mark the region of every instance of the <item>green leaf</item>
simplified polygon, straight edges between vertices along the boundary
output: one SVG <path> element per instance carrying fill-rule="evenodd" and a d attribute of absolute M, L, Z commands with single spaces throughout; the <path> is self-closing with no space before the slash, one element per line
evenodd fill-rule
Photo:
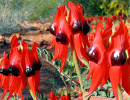
<path fill-rule="evenodd" d="M 106 90 L 108 87 L 108 85 L 106 84 L 102 87 Z"/>
<path fill-rule="evenodd" d="M 113 98 L 114 96 L 113 92 L 110 92 L 110 98 Z"/>
<path fill-rule="evenodd" d="M 77 76 L 77 73 L 75 72 L 71 74 L 73 75 L 71 76 Z"/>
<path fill-rule="evenodd" d="M 53 57 L 53 53 L 50 52 L 50 58 L 52 61 Z"/>
<path fill-rule="evenodd" d="M 107 97 L 107 96 L 104 90 L 103 92 L 102 90 L 101 95 L 101 96 L 106 97 Z"/>
<path fill-rule="evenodd" d="M 49 60 L 48 53 L 49 52 L 45 49 L 43 49 L 43 54 L 45 55 L 47 62 Z"/>
<path fill-rule="evenodd" d="M 87 85 L 87 84 L 83 86 L 83 89 L 89 89 L 90 87 L 90 85 Z"/>
<path fill-rule="evenodd" d="M 14 98 L 12 97 L 8 100 L 14 100 Z"/>
<path fill-rule="evenodd" d="M 43 57 L 42 53 L 40 49 L 40 48 L 37 47 L 37 53 L 42 57 Z"/>
<path fill-rule="evenodd" d="M 98 91 L 94 91 L 93 94 L 95 96 L 97 96 L 98 93 L 96 92 Z"/>

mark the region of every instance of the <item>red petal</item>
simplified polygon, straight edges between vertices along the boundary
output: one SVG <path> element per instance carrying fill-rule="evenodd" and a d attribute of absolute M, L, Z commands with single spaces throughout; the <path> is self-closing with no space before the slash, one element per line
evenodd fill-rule
<path fill-rule="evenodd" d="M 10 64 L 16 66 L 16 67 L 20 68 L 20 64 L 21 56 L 17 48 L 18 47 L 14 47 L 12 50 L 12 52 L 9 56 Z"/>
<path fill-rule="evenodd" d="M 68 46 L 64 46 L 63 51 L 62 49 L 61 61 L 61 65 L 60 72 L 59 72 L 60 74 L 63 69 L 65 65 L 68 53 Z"/>
<path fill-rule="evenodd" d="M 87 55 L 86 50 L 87 52 L 86 47 L 86 43 L 83 42 L 85 41 L 81 39 L 83 39 L 81 35 L 79 34 L 81 33 L 76 33 L 78 34 L 73 35 L 73 42 L 76 55 L 76 57 L 77 55 L 79 59 L 83 64 L 82 57 L 84 57 L 87 61 L 88 59 Z"/>
<path fill-rule="evenodd" d="M 96 66 L 94 62 L 90 61 L 90 67 L 89 72 L 87 76 L 87 79 L 88 81 L 93 72 L 95 67 Z"/>
<path fill-rule="evenodd" d="M 95 33 L 93 32 L 89 32 L 89 42 L 91 46 L 93 42 L 95 37 Z"/>
<path fill-rule="evenodd" d="M 92 75 L 90 88 L 87 94 L 87 96 L 94 92 L 98 87 L 101 83 L 104 77 L 105 73 L 105 67 L 104 63 L 100 65 L 95 63 L 94 69 Z M 93 65 L 94 65 L 94 64 L 93 63 Z"/>
<path fill-rule="evenodd" d="M 129 41 L 130 36 L 129 38 L 129 33 L 128 29 L 125 25 L 121 19 L 121 24 L 123 24 L 124 33 L 125 34 L 121 37 L 124 38 L 123 47 L 124 45 L 125 50 L 128 49 L 129 46 L 130 48 Z"/>
<path fill-rule="evenodd" d="M 99 54 L 99 59 L 98 64 L 99 64 L 103 61 L 104 55 L 104 54 L 106 50 L 103 43 L 102 30 L 103 26 L 102 21 L 100 21 L 97 26 L 96 29 L 95 35 L 96 33 L 96 35 L 92 45 L 94 48 L 98 50 Z"/>
<path fill-rule="evenodd" d="M 33 53 L 35 58 L 35 62 L 36 60 L 38 63 L 39 60 L 37 52 L 37 45 L 34 41 L 34 43 L 31 50 Z"/>
<path fill-rule="evenodd" d="M 16 90 L 14 96 L 16 94 L 23 100 L 24 100 L 23 96 L 22 95 L 22 85 L 21 83 L 17 92 Z"/>
<path fill-rule="evenodd" d="M 36 92 L 35 87 L 35 81 L 34 77 L 29 77 L 27 78 L 28 84 L 29 86 L 32 91 L 33 94 L 36 100 L 37 100 Z"/>
<path fill-rule="evenodd" d="M 122 49 L 123 47 L 124 50 L 128 49 L 129 45 L 128 40 L 128 30 L 122 21 L 121 21 L 117 31 L 115 32 L 111 39 L 111 44 L 109 50 L 110 48 L 110 50 L 114 48 L 118 49 Z"/>
<path fill-rule="evenodd" d="M 62 19 L 65 19 L 65 17 L 67 14 L 65 7 L 65 5 L 61 6 L 57 9 L 57 12 L 54 18 L 54 19 L 53 23 L 58 22 Z"/>
<path fill-rule="evenodd" d="M 21 80 L 20 77 L 12 76 L 10 78 L 11 83 L 10 84 L 10 89 L 9 94 L 7 100 L 12 96 L 13 92 L 16 94 L 21 84 Z"/>
<path fill-rule="evenodd" d="M 107 18 L 106 25 L 106 27 L 103 32 L 103 39 L 109 38 L 112 34 L 112 20 L 109 18 L 111 17 Z"/>
<path fill-rule="evenodd" d="M 110 66 L 109 75 L 110 75 L 110 79 L 112 87 L 115 97 L 119 100 L 118 95 L 118 86 L 120 81 L 121 71 L 121 67 L 119 66 Z"/>
<path fill-rule="evenodd" d="M 3 54 L 3 57 L 0 64 L 0 68 L 8 69 L 10 62 L 6 54 L 5 55 L 5 51 Z"/>
<path fill-rule="evenodd" d="M 73 40 L 75 52 L 78 57 L 82 63 L 82 59 L 81 48 L 81 44 L 82 46 L 81 41 L 80 34 L 76 34 L 73 36 Z"/>
<path fill-rule="evenodd" d="M 37 93 L 41 93 L 39 89 L 38 88 L 39 84 L 40 86 L 40 71 L 38 71 L 40 70 L 36 71 L 34 78 L 35 76 L 35 82 L 36 86 L 35 84 L 36 87 L 35 88 Z"/>
<path fill-rule="evenodd" d="M 53 60 L 52 58 L 51 62 L 55 60 L 56 59 L 58 59 L 58 56 L 61 49 L 58 47 L 61 45 L 56 42 L 55 45 L 55 50 Z"/>
<path fill-rule="evenodd" d="M 83 16 L 83 10 L 81 5 L 79 4 L 81 3 L 77 3 L 77 6 L 82 14 Z"/>
<path fill-rule="evenodd" d="M 128 61 L 124 66 L 120 67 L 122 68 L 122 75 L 121 82 L 122 86 L 126 92 L 130 95 L 130 64 L 128 64 Z"/>
<path fill-rule="evenodd" d="M 83 36 L 83 34 L 81 34 L 82 41 L 84 46 L 88 45 L 86 46 L 90 47 L 90 45 L 88 39 L 88 35 Z M 85 48 L 86 48 L 86 47 L 85 46 Z"/>
<path fill-rule="evenodd" d="M 82 8 L 78 3 L 78 6 L 76 5 L 71 1 L 70 2 L 69 0 L 68 5 L 70 9 L 70 12 L 68 12 L 72 14 L 68 14 L 72 16 L 68 16 L 72 19 L 69 19 L 70 25 L 72 26 L 75 21 L 80 20 L 83 25 L 85 24 L 85 20 L 83 16 Z M 71 21 L 70 22 L 70 20 L 71 20 Z"/>
<path fill-rule="evenodd" d="M 105 69 L 104 70 L 105 74 L 101 84 L 100 87 L 104 86 L 104 83 L 105 85 L 109 77 L 109 68 L 110 68 L 108 60 L 108 56 L 105 51 L 104 58 L 102 64 L 104 65 Z"/>
<path fill-rule="evenodd" d="M 54 95 L 52 91 L 49 93 L 49 97 L 52 98 L 53 98 Z"/>
<path fill-rule="evenodd" d="M 15 33 L 11 40 L 11 48 L 12 48 L 19 45 L 18 40 L 16 36 L 16 35 Z"/>
<path fill-rule="evenodd" d="M 98 38 L 98 37 L 102 37 L 102 32 L 103 26 L 102 21 L 101 21 L 97 24 L 96 29 L 95 36 L 96 34 L 95 40 L 99 39 Z"/>
<path fill-rule="evenodd" d="M 34 57 L 32 52 L 28 50 L 25 55 L 25 62 L 26 66 L 32 66 L 32 65 L 34 62 Z"/>
<path fill-rule="evenodd" d="M 25 52 L 28 48 L 28 46 L 26 42 L 25 41 L 21 41 L 22 42 L 23 50 L 24 51 L 25 49 Z"/>
<path fill-rule="evenodd" d="M 9 77 L 8 76 L 4 76 L 3 74 L 3 81 L 2 79 L 3 83 L 2 82 L 3 86 L 2 84 L 3 88 L 3 93 L 2 100 L 8 91 L 9 89 Z"/>

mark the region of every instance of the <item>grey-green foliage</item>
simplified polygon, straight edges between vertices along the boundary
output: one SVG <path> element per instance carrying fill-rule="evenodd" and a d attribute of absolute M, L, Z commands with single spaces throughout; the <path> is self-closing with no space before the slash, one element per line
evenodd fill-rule
<path fill-rule="evenodd" d="M 27 15 L 28 13 L 24 11 L 23 6 L 24 6 L 22 0 L 0 0 L 0 34 L 8 33 L 10 34 L 15 32 L 20 31 L 20 28 L 16 25 L 28 16 Z"/>
<path fill-rule="evenodd" d="M 43 19 L 41 20 L 52 17 L 53 18 L 56 12 L 58 7 L 64 4 L 64 0 L 28 0 L 27 5 L 31 6 L 32 9 L 30 9 L 30 13 L 29 18 L 32 19 Z"/>
<path fill-rule="evenodd" d="M 12 34 L 12 33 L 20 31 L 20 27 L 18 26 L 18 22 L 19 23 L 24 20 L 28 19 L 35 20 L 33 19 L 38 19 L 45 20 L 47 18 L 51 17 L 53 18 L 57 10 L 57 9 L 59 6 L 64 4 L 64 0 L 0 0 L 0 34 L 9 33 L 7 34 Z"/>

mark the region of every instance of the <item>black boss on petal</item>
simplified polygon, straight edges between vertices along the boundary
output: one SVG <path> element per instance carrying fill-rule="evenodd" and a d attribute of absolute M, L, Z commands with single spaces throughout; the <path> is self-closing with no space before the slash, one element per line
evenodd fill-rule
<path fill-rule="evenodd" d="M 93 60 L 96 64 L 98 62 L 99 56 L 99 55 L 97 50 L 91 46 L 87 51 L 87 55 L 92 62 Z"/>
<path fill-rule="evenodd" d="M 90 25 L 89 27 L 88 23 L 85 23 L 83 27 L 83 34 L 86 35 L 90 30 Z"/>
<path fill-rule="evenodd" d="M 112 54 L 111 59 L 112 66 L 113 65 L 124 65 L 126 63 L 127 59 L 127 58 L 126 54 L 124 50 L 120 50 L 122 51 L 116 51 Z"/>
<path fill-rule="evenodd" d="M 10 73 L 15 76 L 19 76 L 19 69 L 16 67 L 12 65 L 11 64 L 8 68 L 8 73 Z"/>
<path fill-rule="evenodd" d="M 67 44 L 67 39 L 66 35 L 62 33 L 58 33 L 57 35 L 56 33 L 56 42 L 59 42 L 65 45 Z"/>
<path fill-rule="evenodd" d="M 27 77 L 35 75 L 35 69 L 33 67 L 29 67 L 25 69 L 25 73 Z"/>
<path fill-rule="evenodd" d="M 81 31 L 82 31 L 83 27 L 82 23 L 79 21 L 78 21 L 74 23 L 72 27 L 72 32 L 75 33 Z"/>
<path fill-rule="evenodd" d="M 35 70 L 35 71 L 40 70 L 41 66 L 42 68 L 42 64 L 39 60 L 37 63 L 36 61 L 33 65 L 33 66 Z"/>
<path fill-rule="evenodd" d="M 1 68 L 0 71 L 0 73 L 6 76 L 8 76 L 8 74 L 9 74 L 7 69 Z"/>
<path fill-rule="evenodd" d="M 56 30 L 53 24 L 49 27 L 49 30 L 52 35 L 56 35 Z"/>

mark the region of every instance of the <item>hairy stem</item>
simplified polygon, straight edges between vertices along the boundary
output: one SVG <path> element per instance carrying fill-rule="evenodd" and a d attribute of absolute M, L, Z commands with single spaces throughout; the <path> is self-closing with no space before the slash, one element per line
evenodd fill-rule
<path fill-rule="evenodd" d="M 73 54 L 73 57 L 75 65 L 77 76 L 78 74 L 78 77 L 80 84 L 83 94 L 83 100 L 85 100 L 85 92 L 83 88 L 83 85 L 80 72 L 78 65 L 77 58 L 76 60 L 76 55 L 74 49 L 72 50 Z"/>
<path fill-rule="evenodd" d="M 118 90 L 119 100 L 123 100 L 121 91 L 121 87 L 122 86 L 118 85 Z"/>

